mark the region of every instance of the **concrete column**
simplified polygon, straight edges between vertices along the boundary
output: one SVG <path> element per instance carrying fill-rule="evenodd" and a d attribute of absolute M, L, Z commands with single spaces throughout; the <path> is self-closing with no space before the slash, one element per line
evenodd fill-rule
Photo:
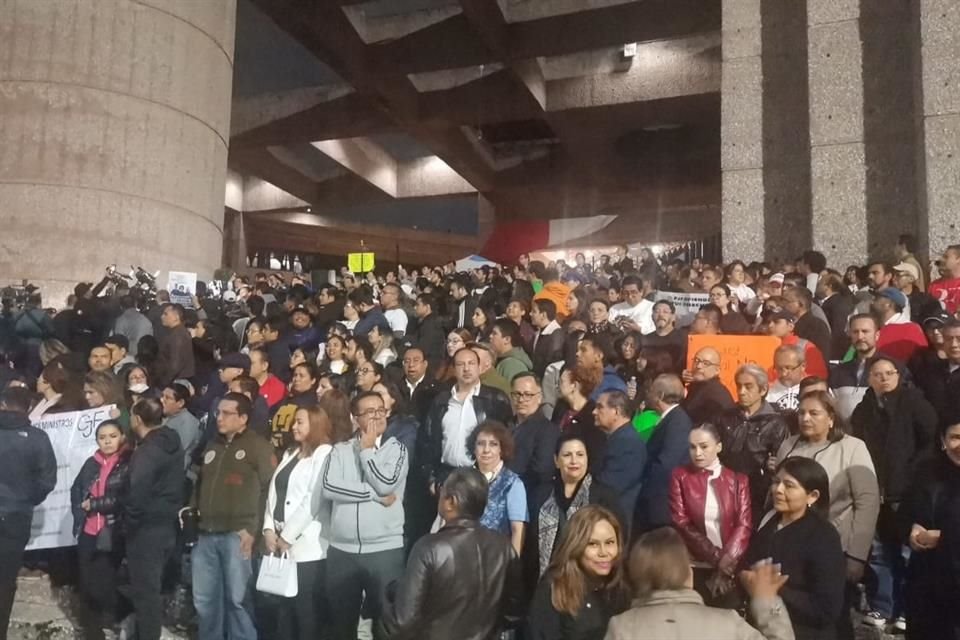
<path fill-rule="evenodd" d="M 722 91 L 723 249 L 724 259 L 791 261 L 810 245 L 810 153 L 808 127 L 806 0 L 786 2 L 764 2 L 760 0 L 723 0 L 723 72 Z"/>
<path fill-rule="evenodd" d="M 837 268 L 863 263 L 868 258 L 866 191 L 866 161 L 864 139 L 864 93 L 859 0 L 807 0 L 812 217 L 812 244 L 826 256 L 828 263 Z"/>
<path fill-rule="evenodd" d="M 924 160 L 925 168 L 921 190 L 926 202 L 926 223 L 931 254 L 937 256 L 949 245 L 960 242 L 960 149 L 960 5 L 954 0 L 921 0 L 922 105 L 925 151 Z"/>
<path fill-rule="evenodd" d="M 206 279 L 220 265 L 233 62 L 236 0 L 8 0 L 0 3 L 0 204 L 0 272 L 4 282 L 26 278 L 42 286 L 46 303 L 58 307 L 78 280 L 98 280 L 105 265 L 115 263 L 123 270 L 136 263 L 151 271 L 166 270 L 195 271 Z"/>
<path fill-rule="evenodd" d="M 760 260 L 764 258 L 765 223 L 764 218 L 763 149 L 763 86 L 761 19 L 761 0 L 723 0 L 722 13 L 721 156 L 722 182 L 722 239 L 724 259 Z"/>

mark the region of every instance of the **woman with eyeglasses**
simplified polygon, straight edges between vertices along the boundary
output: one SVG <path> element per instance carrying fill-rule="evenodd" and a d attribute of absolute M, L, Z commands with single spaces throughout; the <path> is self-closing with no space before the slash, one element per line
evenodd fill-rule
<path fill-rule="evenodd" d="M 436 377 L 437 381 L 441 383 L 453 381 L 455 378 L 455 372 L 453 364 L 453 359 L 455 354 L 473 339 L 471 332 L 465 329 L 451 330 L 447 336 L 445 345 L 446 353 L 446 358 L 444 364 L 438 371 Z"/>
<path fill-rule="evenodd" d="M 243 345 L 241 352 L 245 354 L 249 354 L 250 350 L 264 346 L 266 341 L 263 332 L 263 328 L 264 322 L 260 319 L 254 318 L 247 323 L 244 335 Z"/>
<path fill-rule="evenodd" d="M 709 293 L 710 302 L 719 308 L 721 312 L 721 317 L 719 326 L 721 333 L 739 335 L 751 333 L 751 327 L 739 309 L 739 305 L 733 295 L 730 287 L 723 283 L 712 286 Z"/>
<path fill-rule="evenodd" d="M 939 419 L 935 410 L 920 390 L 903 384 L 900 369 L 896 362 L 885 356 L 878 356 L 868 366 L 868 390 L 850 418 L 853 433 L 863 440 L 876 466 L 877 478 L 882 498 L 876 534 L 869 564 L 877 579 L 877 588 L 870 600 L 871 608 L 864 620 L 877 626 L 904 618 L 905 603 L 902 597 L 906 570 L 903 549 L 904 544 L 898 523 L 898 513 L 911 479 L 916 473 L 919 460 L 932 451 Z"/>
<path fill-rule="evenodd" d="M 873 460 L 863 440 L 845 433 L 833 399 L 827 392 L 813 391 L 801 398 L 798 411 L 799 433 L 786 439 L 777 454 L 778 464 L 791 457 L 809 458 L 819 463 L 827 473 L 829 480 L 829 519 L 839 533 L 846 562 L 847 589 L 844 611 L 849 612 L 856 590 L 855 585 L 862 579 L 865 567 L 870 557 L 880 506 L 880 494 Z M 852 637 L 849 615 L 840 617 L 838 630 L 843 637 Z"/>
<path fill-rule="evenodd" d="M 511 461 L 514 450 L 513 439 L 506 427 L 499 422 L 487 421 L 477 427 L 468 439 L 468 446 L 476 461 L 476 466 L 488 481 L 488 501 L 480 522 L 483 527 L 499 532 L 509 537 L 517 554 L 521 555 L 528 516 L 526 491 L 520 477 L 508 468 L 505 463 Z"/>
<path fill-rule="evenodd" d="M 356 389 L 360 392 L 365 392 L 372 391 L 375 385 L 381 381 L 385 369 L 378 363 L 373 361 L 369 361 L 360 366 L 356 371 Z"/>
<path fill-rule="evenodd" d="M 319 380 L 319 375 L 316 365 L 310 362 L 302 362 L 293 366 L 287 398 L 278 407 L 271 420 L 271 433 L 274 446 L 280 453 L 292 445 L 292 436 L 291 431 L 298 409 L 316 406 L 318 401 L 316 391 Z"/>

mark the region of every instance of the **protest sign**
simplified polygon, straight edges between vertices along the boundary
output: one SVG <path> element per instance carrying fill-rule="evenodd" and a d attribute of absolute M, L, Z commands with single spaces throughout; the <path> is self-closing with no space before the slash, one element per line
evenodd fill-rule
<path fill-rule="evenodd" d="M 95 432 L 97 425 L 109 418 L 113 405 L 82 411 L 45 415 L 33 425 L 46 432 L 54 451 L 57 462 L 57 486 L 34 511 L 30 537 L 26 549 L 31 550 L 71 546 L 76 543 L 72 530 L 73 521 L 71 509 L 70 489 L 83 464 L 97 449 Z"/>
<path fill-rule="evenodd" d="M 180 304 L 185 307 L 189 308 L 193 307 L 193 298 L 196 293 L 197 281 L 197 273 L 169 271 L 167 291 L 169 292 L 171 303 Z"/>
<path fill-rule="evenodd" d="M 364 252 L 362 253 L 349 253 L 347 257 L 348 259 L 348 269 L 352 272 L 356 274 L 369 272 L 375 270 L 375 253 L 371 252 Z"/>
<path fill-rule="evenodd" d="M 705 293 L 686 293 L 662 291 L 655 291 L 654 301 L 667 300 L 673 303 L 676 309 L 677 318 L 676 323 L 678 327 L 685 327 L 691 325 L 696 314 L 702 306 L 709 303 L 709 294 Z"/>
<path fill-rule="evenodd" d="M 720 380 L 736 399 L 737 392 L 735 380 L 735 372 L 741 365 L 751 362 L 758 364 L 766 371 L 773 367 L 775 349 L 781 345 L 781 339 L 771 336 L 723 335 L 690 335 L 688 339 L 687 369 L 692 371 L 695 354 L 704 347 L 713 347 L 720 353 Z"/>

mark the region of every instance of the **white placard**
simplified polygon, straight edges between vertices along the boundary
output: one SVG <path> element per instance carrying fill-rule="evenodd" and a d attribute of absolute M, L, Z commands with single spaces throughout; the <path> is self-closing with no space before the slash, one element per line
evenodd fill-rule
<path fill-rule="evenodd" d="M 668 300 L 674 304 L 677 318 L 676 323 L 678 327 L 685 327 L 690 325 L 699 309 L 710 302 L 708 293 L 686 293 L 662 291 L 657 291 L 655 294 L 655 301 L 664 300 Z"/>

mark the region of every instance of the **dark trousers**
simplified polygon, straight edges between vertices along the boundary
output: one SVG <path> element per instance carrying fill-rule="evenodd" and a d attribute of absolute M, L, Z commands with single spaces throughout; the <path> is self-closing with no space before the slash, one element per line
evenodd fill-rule
<path fill-rule="evenodd" d="M 117 575 L 122 559 L 122 553 L 118 551 L 105 552 L 96 550 L 96 537 L 82 532 L 78 537 L 77 552 L 80 591 L 83 597 L 83 626 L 87 638 L 103 638 L 102 627 L 111 626 L 118 620 L 118 606 Z"/>
<path fill-rule="evenodd" d="M 130 588 L 130 597 L 135 611 L 138 640 L 159 640 L 161 632 L 162 618 L 162 597 L 161 593 L 163 573 L 166 562 L 175 545 L 176 531 L 173 525 L 148 525 L 140 528 L 128 536 L 126 546 Z"/>
<path fill-rule="evenodd" d="M 24 550 L 29 539 L 32 516 L 32 512 L 0 513 L 0 640 L 6 640 L 10 617 L 17 587 L 17 576 L 22 565 Z"/>
<path fill-rule="evenodd" d="M 326 560 L 297 563 L 298 585 L 298 594 L 293 598 L 283 598 L 279 613 L 278 630 L 279 640 L 319 640 L 328 636 L 322 632 L 322 627 L 326 626 L 329 619 L 329 610 L 325 591 L 326 569 Z"/>
<path fill-rule="evenodd" d="M 374 622 L 375 634 L 380 616 L 383 589 L 391 582 L 401 577 L 404 567 L 404 552 L 402 548 L 374 553 L 352 554 L 330 547 L 328 554 L 326 572 L 326 589 L 331 601 L 332 636 L 334 640 L 356 640 L 361 607 L 369 612 Z"/>

